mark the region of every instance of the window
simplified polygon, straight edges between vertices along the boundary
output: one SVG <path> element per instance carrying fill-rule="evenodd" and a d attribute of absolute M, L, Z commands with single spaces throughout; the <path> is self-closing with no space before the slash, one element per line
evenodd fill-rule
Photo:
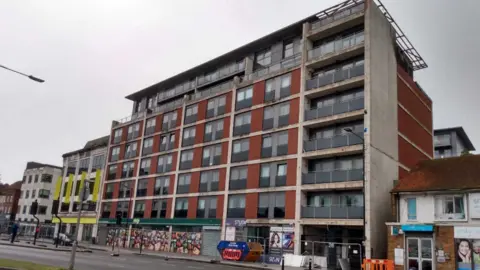
<path fill-rule="evenodd" d="M 237 162 L 244 161 L 248 160 L 249 146 L 249 138 L 245 138 L 247 139 L 237 140 L 233 142 L 233 151 L 232 156 L 231 158 L 232 162 Z"/>
<path fill-rule="evenodd" d="M 26 210 L 27 206 L 25 205 L 24 205 L 22 210 L 22 214 L 26 214 Z"/>
<path fill-rule="evenodd" d="M 44 198 L 48 199 L 50 194 L 50 190 L 43 189 L 39 189 L 38 197 L 40 198 Z"/>
<path fill-rule="evenodd" d="M 255 64 L 256 62 L 256 68 L 254 69 L 259 69 L 268 67 L 271 63 L 271 53 L 270 49 L 266 49 L 268 50 L 261 51 L 256 53 L 255 60 L 256 58 Z"/>
<path fill-rule="evenodd" d="M 119 160 L 120 147 L 119 146 L 117 147 L 113 147 L 111 152 L 111 156 L 110 160 L 113 162 Z"/>
<path fill-rule="evenodd" d="M 157 173 L 161 173 L 170 172 L 172 168 L 172 155 L 170 154 L 161 156 L 158 157 L 157 168 Z"/>
<path fill-rule="evenodd" d="M 221 96 L 208 100 L 206 118 L 210 118 L 218 116 L 224 114 L 226 110 L 226 96 L 224 95 L 225 96 Z"/>
<path fill-rule="evenodd" d="M 221 143 L 216 145 L 206 146 L 203 149 L 202 162 L 202 166 L 204 167 L 218 165 L 221 163 L 222 147 Z"/>
<path fill-rule="evenodd" d="M 142 218 L 144 217 L 145 207 L 145 201 L 136 201 L 135 204 L 134 218 Z"/>
<path fill-rule="evenodd" d="M 196 217 L 199 218 L 216 218 L 217 201 L 217 197 L 200 197 L 198 201 L 197 208 L 197 213 Z"/>
<path fill-rule="evenodd" d="M 205 124 L 204 142 L 208 142 L 217 140 L 223 138 L 224 125 L 224 121 L 225 120 L 221 119 L 219 120 L 210 122 Z"/>
<path fill-rule="evenodd" d="M 114 136 L 113 143 L 118 143 L 120 142 L 122 138 L 122 134 L 123 132 L 122 128 L 118 129 L 114 131 Z"/>
<path fill-rule="evenodd" d="M 34 176 L 34 183 L 38 183 L 39 177 L 38 173 L 37 175 Z"/>
<path fill-rule="evenodd" d="M 248 168 L 247 166 L 243 166 L 241 167 L 233 167 L 231 170 L 230 181 L 229 186 L 229 190 L 234 190 L 245 189 L 246 187 L 247 178 L 248 172 Z"/>
<path fill-rule="evenodd" d="M 197 120 L 198 110 L 198 105 L 196 104 L 194 105 L 189 106 L 186 108 L 185 119 L 185 123 L 183 124 L 189 124 L 194 122 Z"/>
<path fill-rule="evenodd" d="M 284 98 L 291 95 L 291 73 L 289 73 L 284 75 L 273 78 L 266 81 L 265 86 L 265 90 L 264 101 L 266 102 L 278 100 Z"/>
<path fill-rule="evenodd" d="M 151 218 L 167 218 L 166 214 L 167 212 L 167 200 L 153 200 L 152 203 Z"/>
<path fill-rule="evenodd" d="M 161 136 L 160 152 L 161 151 L 167 151 L 173 149 L 175 145 L 175 133 L 171 133 Z"/>
<path fill-rule="evenodd" d="M 148 184 L 149 179 L 140 179 L 138 180 L 136 196 L 139 197 L 143 197 L 147 196 L 147 192 Z"/>
<path fill-rule="evenodd" d="M 200 177 L 200 182 L 199 191 L 202 192 L 218 191 L 219 187 L 219 171 L 217 170 L 213 170 L 211 171 L 205 171 L 201 172 Z"/>
<path fill-rule="evenodd" d="M 289 102 L 285 102 L 287 103 L 278 104 L 273 106 L 267 107 L 264 108 L 263 129 L 264 130 L 283 127 L 288 125 L 289 123 L 290 106 Z"/>
<path fill-rule="evenodd" d="M 104 198 L 107 199 L 111 199 L 113 198 L 114 184 L 112 183 L 110 184 L 106 184 L 106 188 Z"/>
<path fill-rule="evenodd" d="M 185 146 L 189 146 L 194 144 L 196 132 L 196 127 L 194 126 L 195 127 L 185 128 L 183 131 L 183 140 L 182 145 Z"/>
<path fill-rule="evenodd" d="M 236 110 L 239 110 L 250 107 L 252 106 L 253 86 L 249 86 L 251 87 L 244 88 L 237 91 L 236 98 Z"/>
<path fill-rule="evenodd" d="M 294 52 L 294 49 L 293 40 L 288 40 L 290 41 L 285 41 L 283 45 L 283 58 L 287 58 L 293 56 Z"/>
<path fill-rule="evenodd" d="M 133 181 L 123 181 L 125 182 L 120 182 L 120 186 L 118 199 L 119 198 L 130 198 L 131 196 L 132 187 Z"/>
<path fill-rule="evenodd" d="M 117 204 L 117 209 L 116 213 L 122 216 L 122 218 L 128 218 L 129 202 L 129 201 L 119 201 Z"/>
<path fill-rule="evenodd" d="M 111 203 L 103 203 L 102 205 L 102 209 L 101 218 L 108 218 L 110 217 L 111 207 Z"/>
<path fill-rule="evenodd" d="M 22 184 L 25 183 L 26 183 L 26 176 L 24 176 L 23 175 Z"/>
<path fill-rule="evenodd" d="M 31 198 L 34 199 L 36 195 L 36 190 L 34 189 L 32 190 L 32 194 Z"/>
<path fill-rule="evenodd" d="M 176 199 L 175 212 L 175 218 L 187 218 L 188 210 L 188 199 L 186 198 L 178 198 Z"/>
<path fill-rule="evenodd" d="M 244 218 L 245 216 L 245 195 L 241 194 L 243 195 L 230 195 L 228 198 L 228 202 L 227 217 L 230 218 Z"/>
<path fill-rule="evenodd" d="M 51 183 L 53 178 L 53 175 L 49 174 L 42 174 L 41 178 L 41 182 L 47 183 Z"/>
<path fill-rule="evenodd" d="M 444 196 L 435 196 L 435 220 L 463 220 L 466 218 L 464 196 L 462 195 L 448 195 Z"/>
<path fill-rule="evenodd" d="M 151 165 L 151 159 L 150 158 L 146 159 L 142 159 L 140 169 L 139 176 L 148 175 L 152 172 L 150 171 Z"/>
<path fill-rule="evenodd" d="M 417 209 L 416 198 L 407 198 L 407 202 L 408 216 L 408 220 L 416 220 L 417 218 Z"/>
<path fill-rule="evenodd" d="M 181 156 L 181 160 L 180 169 L 184 170 L 186 169 L 190 169 L 192 168 L 193 154 L 193 150 L 188 150 L 186 151 L 182 151 Z"/>
<path fill-rule="evenodd" d="M 39 205 L 38 208 L 38 214 L 41 215 L 46 215 L 47 211 L 47 206 L 45 206 Z"/>
<path fill-rule="evenodd" d="M 189 193 L 190 189 L 191 178 L 191 174 L 180 174 L 178 178 L 177 192 L 178 194 L 182 194 Z"/>
<path fill-rule="evenodd" d="M 133 161 L 131 162 L 129 162 L 123 163 L 122 174 L 122 178 L 126 178 L 133 177 L 134 175 L 134 166 L 135 166 Z"/>
<path fill-rule="evenodd" d="M 110 165 L 109 168 L 108 176 L 107 179 L 110 180 L 114 180 L 116 177 L 117 169 L 117 165 Z M 123 175 L 123 172 L 122 173 Z"/>
<path fill-rule="evenodd" d="M 262 141 L 262 147 L 261 154 L 262 158 L 274 157 L 277 156 L 286 155 L 288 152 L 288 131 L 283 131 L 285 132 L 274 133 L 270 135 L 263 136 Z"/>
<path fill-rule="evenodd" d="M 145 134 L 145 135 L 149 135 L 155 133 L 156 122 L 156 118 L 154 117 L 155 118 L 151 118 L 146 121 Z"/>
<path fill-rule="evenodd" d="M 261 165 L 259 185 L 261 187 L 278 187 L 286 185 L 287 173 L 287 163 L 265 163 Z"/>
<path fill-rule="evenodd" d="M 94 156 L 92 162 L 92 170 L 103 169 L 104 165 L 105 157 L 104 155 L 97 155 L 99 156 Z"/>
<path fill-rule="evenodd" d="M 127 144 L 125 154 L 125 159 L 133 158 L 134 157 L 137 155 L 137 142 L 132 142 L 134 143 Z"/>
<path fill-rule="evenodd" d="M 138 137 L 139 136 L 139 132 L 140 124 L 138 123 L 131 125 L 128 128 L 127 140 L 130 140 Z"/>
<path fill-rule="evenodd" d="M 142 155 L 147 155 L 153 153 L 153 138 L 149 138 L 144 140 L 143 145 Z"/>
<path fill-rule="evenodd" d="M 162 130 L 164 130 L 164 131 L 175 127 L 176 125 L 177 115 L 177 111 L 175 111 L 168 113 L 164 114 L 163 119 Z"/>
<path fill-rule="evenodd" d="M 168 176 L 164 177 L 157 177 L 155 181 L 154 194 L 154 196 L 164 195 L 168 195 L 169 193 L 169 187 L 170 177 Z"/>
<path fill-rule="evenodd" d="M 235 116 L 234 127 L 234 128 L 233 132 L 234 136 L 242 135 L 250 133 L 251 128 L 251 112 L 247 112 L 245 113 L 239 114 Z"/>

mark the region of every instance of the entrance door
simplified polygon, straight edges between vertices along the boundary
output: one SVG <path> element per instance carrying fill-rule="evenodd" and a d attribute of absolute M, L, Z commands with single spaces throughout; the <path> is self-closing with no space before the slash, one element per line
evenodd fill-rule
<path fill-rule="evenodd" d="M 432 270 L 433 268 L 432 254 L 433 248 L 433 242 L 431 238 L 407 237 L 407 264 L 408 270 Z"/>

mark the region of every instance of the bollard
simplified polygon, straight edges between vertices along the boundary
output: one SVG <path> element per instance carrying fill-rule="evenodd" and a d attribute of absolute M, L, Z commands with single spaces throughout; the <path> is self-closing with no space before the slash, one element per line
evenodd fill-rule
<path fill-rule="evenodd" d="M 309 261 L 309 265 L 308 269 L 311 270 L 312 270 L 312 262 L 311 257 Z"/>
<path fill-rule="evenodd" d="M 281 270 L 284 270 L 285 266 L 284 260 L 284 256 L 282 256 L 282 259 Z"/>

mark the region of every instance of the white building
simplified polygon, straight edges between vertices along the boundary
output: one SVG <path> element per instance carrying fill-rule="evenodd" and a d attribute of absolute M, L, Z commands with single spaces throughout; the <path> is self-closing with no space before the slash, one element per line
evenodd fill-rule
<path fill-rule="evenodd" d="M 34 201 L 38 201 L 37 217 L 42 225 L 51 223 L 52 219 L 51 213 L 53 193 L 55 186 L 54 181 L 62 174 L 62 167 L 34 162 L 28 162 L 22 180 L 21 193 L 18 205 L 18 212 L 16 216 L 16 220 L 19 221 L 23 232 L 27 234 L 33 234 L 36 224 L 36 219 L 30 213 L 30 207 Z M 50 232 L 48 236 L 52 236 Z"/>

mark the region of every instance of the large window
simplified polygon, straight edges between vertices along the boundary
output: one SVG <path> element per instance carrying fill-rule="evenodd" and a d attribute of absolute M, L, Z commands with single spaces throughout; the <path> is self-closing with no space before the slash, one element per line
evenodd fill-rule
<path fill-rule="evenodd" d="M 138 137 L 139 135 L 140 123 L 135 123 L 137 124 L 130 125 L 128 128 L 127 140 L 130 140 Z"/>
<path fill-rule="evenodd" d="M 170 172 L 172 168 L 172 155 L 170 154 L 161 156 L 158 157 L 157 168 L 157 173 L 161 173 Z"/>
<path fill-rule="evenodd" d="M 293 56 L 294 54 L 294 44 L 293 40 L 287 40 L 289 41 L 284 41 L 283 48 L 283 58 L 287 58 Z"/>
<path fill-rule="evenodd" d="M 111 209 L 111 203 L 103 203 L 102 205 L 102 209 L 101 218 L 108 218 L 110 217 Z"/>
<path fill-rule="evenodd" d="M 193 150 L 188 150 L 186 151 L 182 151 L 181 156 L 181 158 L 180 169 L 184 170 L 186 169 L 190 169 L 192 168 L 193 154 Z"/>
<path fill-rule="evenodd" d="M 285 132 L 280 132 L 262 136 L 262 147 L 261 154 L 262 158 L 274 157 L 276 156 L 287 155 L 288 153 L 288 131 L 283 131 Z"/>
<path fill-rule="evenodd" d="M 417 220 L 417 203 L 416 198 L 407 198 L 407 204 L 408 216 L 408 220 L 413 220 L 411 221 Z"/>
<path fill-rule="evenodd" d="M 44 189 L 39 189 L 38 197 L 41 198 L 43 198 L 48 199 L 50 195 L 50 190 Z"/>
<path fill-rule="evenodd" d="M 248 160 L 249 146 L 249 137 L 245 139 L 237 140 L 233 142 L 233 147 L 232 156 L 231 158 L 232 162 L 239 162 Z"/>
<path fill-rule="evenodd" d="M 122 178 L 126 178 L 133 177 L 134 175 L 134 167 L 135 165 L 133 161 L 131 162 L 127 162 L 123 163 L 122 172 Z"/>
<path fill-rule="evenodd" d="M 125 182 L 120 182 L 119 193 L 118 199 L 119 198 L 130 198 L 132 194 L 133 185 L 133 181 L 123 181 Z"/>
<path fill-rule="evenodd" d="M 228 201 L 227 218 L 244 218 L 245 216 L 245 196 L 246 195 L 243 194 L 239 195 L 231 195 L 228 197 Z"/>
<path fill-rule="evenodd" d="M 167 113 L 163 115 L 163 117 L 162 130 L 168 130 L 173 128 L 176 126 L 177 118 L 177 111 L 172 111 L 174 112 Z"/>
<path fill-rule="evenodd" d="M 177 193 L 180 194 L 184 194 L 189 193 L 190 189 L 191 179 L 191 174 L 180 174 L 178 178 Z"/>
<path fill-rule="evenodd" d="M 175 212 L 175 218 L 187 218 L 188 212 L 188 199 L 186 198 L 178 198 L 176 199 Z"/>
<path fill-rule="evenodd" d="M 164 195 L 168 195 L 169 194 L 170 176 L 166 176 L 164 177 L 157 177 L 155 181 L 154 194 L 154 196 Z"/>
<path fill-rule="evenodd" d="M 247 178 L 248 172 L 248 167 L 246 166 L 243 166 L 239 167 L 233 167 L 231 170 L 229 189 L 232 190 L 246 189 Z"/>
<path fill-rule="evenodd" d="M 154 117 L 152 118 L 151 118 L 146 121 L 145 134 L 145 135 L 149 135 L 155 133 L 156 123 L 156 118 Z"/>
<path fill-rule="evenodd" d="M 103 169 L 105 160 L 105 156 L 103 155 L 93 156 L 92 167 L 92 171 L 98 169 Z"/>
<path fill-rule="evenodd" d="M 256 53 L 255 58 L 255 62 L 256 66 L 255 69 L 261 69 L 270 66 L 271 62 L 271 53 L 270 49 L 266 49 L 268 50 L 261 51 Z"/>
<path fill-rule="evenodd" d="M 276 162 L 274 163 L 265 163 L 261 165 L 260 179 L 259 184 L 260 187 L 277 187 L 286 185 L 287 171 L 287 164 L 284 162 Z"/>
<path fill-rule="evenodd" d="M 167 218 L 166 213 L 167 215 L 167 200 L 153 200 L 152 203 L 151 218 Z"/>
<path fill-rule="evenodd" d="M 41 178 L 41 182 L 50 183 L 52 182 L 53 176 L 54 175 L 48 174 L 42 174 Z"/>
<path fill-rule="evenodd" d="M 224 121 L 225 120 L 222 119 L 218 120 L 206 123 L 205 126 L 204 142 L 208 142 L 218 140 L 223 138 L 224 125 Z"/>
<path fill-rule="evenodd" d="M 259 193 L 258 207 L 257 216 L 259 218 L 285 218 L 285 192 L 280 192 L 278 193 Z"/>
<path fill-rule="evenodd" d="M 253 86 L 249 86 L 249 87 L 238 90 L 237 89 L 236 100 L 236 110 L 239 110 L 250 107 L 252 106 L 253 88 Z"/>
<path fill-rule="evenodd" d="M 106 184 L 105 187 L 104 199 L 111 199 L 113 198 L 114 184 L 112 183 L 110 184 Z"/>
<path fill-rule="evenodd" d="M 242 135 L 250 133 L 251 129 L 251 112 L 247 112 L 245 113 L 239 114 L 235 116 L 234 126 L 233 133 L 234 136 Z"/>
<path fill-rule="evenodd" d="M 147 155 L 153 153 L 153 138 L 148 138 L 144 140 L 143 145 L 142 155 Z"/>
<path fill-rule="evenodd" d="M 214 170 L 210 171 L 205 171 L 201 172 L 200 177 L 200 182 L 199 191 L 202 192 L 218 191 L 219 187 L 219 170 Z"/>
<path fill-rule="evenodd" d="M 122 137 L 123 129 L 121 128 L 118 129 L 114 131 L 114 136 L 113 143 L 119 143 L 121 141 Z"/>
<path fill-rule="evenodd" d="M 140 179 L 138 180 L 136 196 L 139 197 L 143 197 L 147 196 L 147 192 L 148 184 L 149 179 Z"/>
<path fill-rule="evenodd" d="M 162 135 L 161 138 L 160 151 L 165 151 L 172 150 L 175 146 L 175 133 L 169 133 L 171 134 Z"/>
<path fill-rule="evenodd" d="M 133 158 L 134 157 L 137 155 L 137 142 L 132 142 L 134 143 L 127 144 L 125 154 L 125 159 Z"/>
<path fill-rule="evenodd" d="M 194 122 L 197 120 L 198 110 L 198 105 L 196 104 L 189 106 L 186 109 L 184 124 L 189 124 Z"/>
<path fill-rule="evenodd" d="M 144 217 L 145 207 L 145 201 L 136 201 L 135 204 L 134 218 L 142 218 Z"/>
<path fill-rule="evenodd" d="M 149 175 L 151 172 L 151 159 L 149 158 L 147 159 L 142 159 L 140 169 L 139 176 Z"/>
<path fill-rule="evenodd" d="M 110 157 L 111 162 L 117 161 L 119 158 L 120 148 L 119 146 L 117 147 L 113 147 L 111 151 L 111 159 Z"/>
<path fill-rule="evenodd" d="M 205 167 L 219 165 L 221 162 L 222 147 L 221 143 L 216 145 L 206 146 L 203 148 L 202 161 L 202 166 Z"/>
<path fill-rule="evenodd" d="M 462 220 L 466 219 L 465 199 L 463 195 L 440 195 L 435 197 L 435 220 Z"/>
<path fill-rule="evenodd" d="M 213 98 L 208 100 L 206 118 L 210 118 L 218 116 L 224 114 L 226 110 L 226 96 L 224 95 L 225 96 L 221 96 Z"/>
<path fill-rule="evenodd" d="M 183 129 L 183 137 L 182 146 L 189 146 L 194 144 L 195 140 L 196 131 L 196 127 L 194 126 L 192 127 Z"/>
<path fill-rule="evenodd" d="M 264 108 L 263 125 L 263 130 L 265 130 L 287 126 L 289 123 L 290 105 L 289 101 L 285 103 L 279 104 L 273 106 L 267 107 Z"/>
<path fill-rule="evenodd" d="M 129 201 L 120 201 L 118 202 L 117 203 L 116 216 L 119 215 L 121 215 L 122 218 L 128 218 L 128 215 Z"/>
<path fill-rule="evenodd" d="M 88 172 L 90 160 L 90 158 L 84 158 L 86 159 L 81 159 L 79 162 L 79 171 L 78 173 L 80 174 L 84 172 Z M 36 175 L 35 182 L 39 181 L 38 180 L 38 175 Z"/>
<path fill-rule="evenodd" d="M 197 208 L 197 213 L 196 217 L 199 218 L 216 218 L 217 202 L 217 198 L 215 197 L 200 197 L 198 201 Z"/>
<path fill-rule="evenodd" d="M 113 180 L 116 179 L 117 167 L 117 165 L 110 165 L 109 168 L 107 179 L 109 180 Z M 122 173 L 123 175 L 123 172 Z"/>
<path fill-rule="evenodd" d="M 265 90 L 264 101 L 267 102 L 276 100 L 287 97 L 291 94 L 291 73 L 273 78 L 266 81 L 265 86 Z"/>

